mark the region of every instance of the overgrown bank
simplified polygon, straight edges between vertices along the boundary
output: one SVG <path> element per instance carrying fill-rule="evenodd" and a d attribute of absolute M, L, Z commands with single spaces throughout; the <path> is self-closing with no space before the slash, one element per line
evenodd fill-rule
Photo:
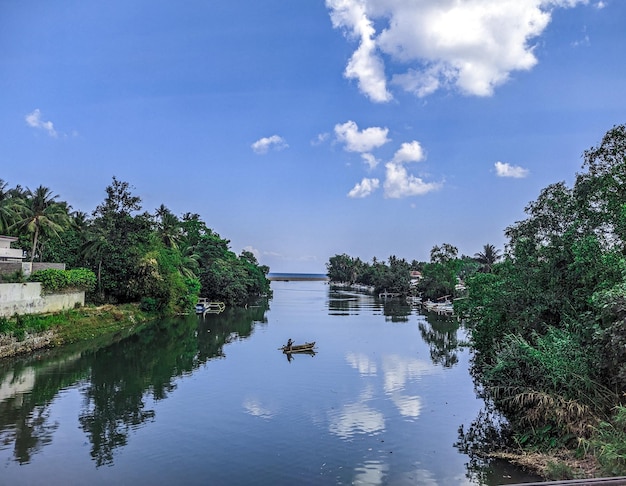
<path fill-rule="evenodd" d="M 34 315 L 16 316 L 8 319 L 0 317 L 0 358 L 30 353 L 37 350 L 90 340 L 108 339 L 112 336 L 118 335 L 122 337 L 137 332 L 156 318 L 154 314 L 142 310 L 139 305 L 130 304 L 115 306 L 109 304 L 101 306 L 89 306 L 52 315 Z"/>

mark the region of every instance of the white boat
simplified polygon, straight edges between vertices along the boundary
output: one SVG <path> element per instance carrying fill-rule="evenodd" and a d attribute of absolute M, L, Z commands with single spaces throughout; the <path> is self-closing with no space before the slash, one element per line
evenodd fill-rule
<path fill-rule="evenodd" d="M 195 307 L 197 314 L 214 313 L 219 313 L 225 310 L 225 304 L 222 302 L 210 301 L 206 298 L 199 298 L 197 303 Z"/>

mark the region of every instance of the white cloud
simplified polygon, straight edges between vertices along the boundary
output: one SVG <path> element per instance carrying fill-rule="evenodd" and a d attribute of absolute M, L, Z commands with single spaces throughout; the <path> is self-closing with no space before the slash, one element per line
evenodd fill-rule
<path fill-rule="evenodd" d="M 362 153 L 361 156 L 365 162 L 368 166 L 370 170 L 372 170 L 378 165 L 379 161 L 373 154 L 367 153 Z"/>
<path fill-rule="evenodd" d="M 324 133 L 319 133 L 315 139 L 311 141 L 311 145 L 315 146 L 323 144 L 328 138 L 329 138 L 330 134 L 326 132 Z"/>
<path fill-rule="evenodd" d="M 503 163 L 499 161 L 495 163 L 496 175 L 499 177 L 522 178 L 525 178 L 529 173 L 528 169 L 523 168 L 519 166 L 513 166 L 508 163 Z"/>
<path fill-rule="evenodd" d="M 277 135 L 273 135 L 269 137 L 264 137 L 254 142 L 251 146 L 254 152 L 258 154 L 263 154 L 267 153 L 270 149 L 279 150 L 286 149 L 288 145 L 285 140 L 281 137 Z"/>
<path fill-rule="evenodd" d="M 393 98 L 387 89 L 386 70 L 390 72 L 393 83 L 418 96 L 426 96 L 441 88 L 454 87 L 467 95 L 490 96 L 496 87 L 507 81 L 513 72 L 531 70 L 537 62 L 533 42 L 544 32 L 551 20 L 552 11 L 557 8 L 570 8 L 582 4 L 588 4 L 589 0 L 469 0 L 462 1 L 416 0 L 325 0 L 333 26 L 345 30 L 350 37 L 359 41 L 359 45 L 347 65 L 345 75 L 358 80 L 360 90 L 375 102 L 389 101 Z M 594 5 L 601 9 L 605 2 L 599 1 Z M 376 32 L 374 25 L 380 25 L 380 32 Z"/>
<path fill-rule="evenodd" d="M 385 144 L 390 141 L 387 137 L 388 132 L 388 128 L 374 127 L 370 127 L 359 131 L 357 124 L 353 121 L 348 121 L 343 124 L 337 124 L 334 129 L 337 139 L 341 142 L 345 144 L 345 150 L 352 152 L 366 153 Z"/>
<path fill-rule="evenodd" d="M 331 10 L 330 15 L 334 27 L 346 30 L 349 36 L 359 39 L 360 43 L 358 48 L 353 54 L 343 74 L 350 79 L 356 79 L 360 90 L 374 102 L 385 102 L 393 99 L 386 87 L 386 80 L 383 61 L 376 52 L 375 30 L 372 22 L 367 13 L 367 3 L 359 0 L 327 0 L 326 5 Z"/>
<path fill-rule="evenodd" d="M 598 9 L 602 9 L 606 7 L 606 3 L 604 1 L 600 1 L 596 3 L 595 6 Z"/>
<path fill-rule="evenodd" d="M 363 198 L 369 196 L 373 192 L 379 187 L 380 183 L 379 179 L 373 178 L 374 179 L 367 178 L 363 178 L 361 182 L 356 184 L 352 190 L 348 193 L 348 197 L 355 198 Z"/>
<path fill-rule="evenodd" d="M 441 188 L 443 184 L 434 182 L 428 183 L 418 177 L 409 174 L 403 165 L 392 161 L 386 164 L 386 178 L 384 184 L 384 189 L 385 197 L 390 198 L 399 198 L 423 195 Z"/>
<path fill-rule="evenodd" d="M 398 151 L 397 150 L 392 161 L 398 163 L 413 162 L 418 162 L 424 160 L 425 156 L 422 148 L 419 142 L 413 141 L 409 143 L 403 143 Z"/>
<path fill-rule="evenodd" d="M 41 112 L 39 109 L 35 109 L 33 112 L 25 116 L 25 120 L 28 125 L 34 128 L 41 129 L 45 131 L 52 137 L 57 137 L 58 135 L 51 121 L 43 121 L 41 118 Z"/>

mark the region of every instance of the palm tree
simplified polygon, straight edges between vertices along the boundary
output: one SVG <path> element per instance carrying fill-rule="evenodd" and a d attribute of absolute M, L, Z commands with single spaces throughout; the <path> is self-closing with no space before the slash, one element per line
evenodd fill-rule
<path fill-rule="evenodd" d="M 166 247 L 176 249 L 182 236 L 182 228 L 179 219 L 167 208 L 162 203 L 156 211 L 156 216 L 161 220 L 157 222 L 157 229 L 158 233 Z"/>
<path fill-rule="evenodd" d="M 26 195 L 27 198 L 18 216 L 18 221 L 10 227 L 25 230 L 32 236 L 31 265 L 34 260 L 38 243 L 39 237 L 52 235 L 56 236 L 70 225 L 70 219 L 68 213 L 68 207 L 66 203 L 55 201 L 58 195 L 53 195 L 50 189 L 40 185 L 34 192 L 27 188 Z"/>
<path fill-rule="evenodd" d="M 488 244 L 484 244 L 482 252 L 477 252 L 474 256 L 475 260 L 483 265 L 482 270 L 486 272 L 490 272 L 492 267 L 501 257 L 500 250 L 496 249 L 494 245 Z"/>
<path fill-rule="evenodd" d="M 95 262 L 97 265 L 97 272 L 98 292 L 102 297 L 102 288 L 101 273 L 103 260 L 105 255 L 110 248 L 104 232 L 101 228 L 93 226 L 86 231 L 86 240 L 81 249 L 82 256 L 87 260 Z"/>
<path fill-rule="evenodd" d="M 19 192 L 14 189 L 7 189 L 8 183 L 0 178 L 0 233 L 8 232 L 9 228 L 13 225 L 19 213 L 23 210 L 24 203 L 23 199 L 19 196 Z"/>

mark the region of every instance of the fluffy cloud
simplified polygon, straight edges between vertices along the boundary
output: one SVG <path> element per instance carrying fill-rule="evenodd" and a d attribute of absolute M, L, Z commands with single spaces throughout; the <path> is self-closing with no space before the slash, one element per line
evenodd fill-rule
<path fill-rule="evenodd" d="M 343 124 L 337 124 L 334 129 L 337 140 L 345 144 L 345 150 L 352 152 L 366 153 L 389 142 L 387 135 L 389 130 L 387 128 L 375 127 L 370 127 L 360 131 L 357 125 L 354 121 L 348 121 Z"/>
<path fill-rule="evenodd" d="M 403 165 L 392 161 L 386 164 L 386 178 L 384 184 L 385 197 L 392 198 L 401 198 L 411 196 L 415 196 L 424 195 L 430 192 L 437 190 L 442 187 L 442 183 L 428 183 L 418 177 L 411 175 Z"/>
<path fill-rule="evenodd" d="M 363 178 L 361 182 L 356 184 L 352 190 L 348 193 L 348 197 L 355 198 L 363 198 L 368 196 L 378 188 L 380 184 L 379 180 L 375 178 L 372 179 L 368 178 Z"/>
<path fill-rule="evenodd" d="M 57 137 L 58 135 L 51 121 L 43 121 L 41 118 L 41 113 L 39 109 L 35 109 L 33 112 L 25 116 L 25 120 L 27 124 L 31 127 L 44 130 L 46 132 L 52 137 Z"/>
<path fill-rule="evenodd" d="M 347 65 L 345 75 L 358 81 L 359 89 L 374 102 L 384 102 L 393 99 L 387 88 L 388 80 L 384 70 L 392 72 L 391 82 L 420 97 L 428 95 L 441 88 L 454 87 L 467 95 L 490 96 L 495 87 L 507 81 L 512 72 L 530 70 L 537 62 L 532 41 L 540 36 L 549 24 L 553 9 L 588 4 L 587 0 L 471 0 L 453 2 L 433 0 L 325 0 L 333 26 L 346 32 L 349 37 L 357 40 L 359 45 Z M 381 25 L 380 33 L 376 33 L 375 25 Z M 382 54 L 389 61 L 384 65 Z M 597 7 L 603 6 L 603 2 L 596 2 Z"/>
<path fill-rule="evenodd" d="M 403 143 L 400 149 L 396 152 L 394 156 L 393 161 L 397 163 L 412 162 L 418 162 L 424 160 L 424 155 L 423 150 L 421 146 L 418 141 L 414 141 L 409 143 Z"/>
<path fill-rule="evenodd" d="M 513 166 L 508 163 L 503 163 L 499 161 L 495 163 L 496 175 L 499 177 L 522 178 L 525 178 L 529 173 L 528 169 L 523 168 L 519 166 Z"/>
<path fill-rule="evenodd" d="M 386 171 L 384 185 L 384 196 L 390 198 L 399 198 L 423 195 L 440 188 L 442 183 L 429 183 L 420 178 L 410 174 L 403 164 L 423 161 L 425 156 L 422 145 L 417 141 L 403 143 L 395 153 L 392 159 L 385 165 Z M 387 137 L 388 129 L 376 127 L 369 128 L 359 131 L 358 126 L 352 120 L 335 126 L 335 131 L 337 139 L 345 144 L 345 150 L 353 152 L 360 152 L 363 159 L 367 164 L 370 170 L 374 170 L 380 161 L 368 151 L 389 142 Z M 371 195 L 380 185 L 380 180 L 376 178 L 364 178 L 348 192 L 348 197 L 355 198 L 364 198 Z"/>
<path fill-rule="evenodd" d="M 288 145 L 285 140 L 281 137 L 277 135 L 273 135 L 269 137 L 264 137 L 256 141 L 251 146 L 254 152 L 258 154 L 265 154 L 271 149 L 277 150 L 281 150 L 288 147 Z"/>
<path fill-rule="evenodd" d="M 359 40 L 359 46 L 350 59 L 344 73 L 347 78 L 356 79 L 360 90 L 374 101 L 379 102 L 385 102 L 391 100 L 393 96 L 387 91 L 384 69 L 384 63 L 376 52 L 375 31 L 372 20 L 368 17 L 367 8 L 367 2 L 356 0 L 327 0 L 326 4 L 330 11 L 331 20 L 335 28 L 345 29 L 348 35 Z"/>
<path fill-rule="evenodd" d="M 368 153 L 364 153 L 360 155 L 370 169 L 371 170 L 372 170 L 378 165 L 379 161 L 373 154 Z"/>

